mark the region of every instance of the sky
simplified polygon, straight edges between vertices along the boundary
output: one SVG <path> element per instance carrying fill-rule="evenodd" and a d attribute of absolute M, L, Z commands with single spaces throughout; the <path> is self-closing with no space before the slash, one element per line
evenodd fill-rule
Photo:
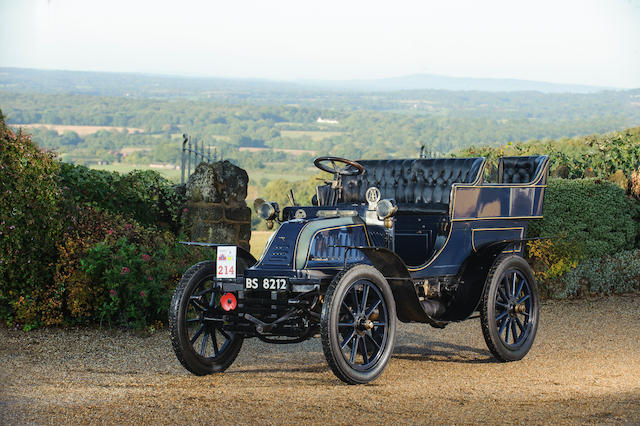
<path fill-rule="evenodd" d="M 127 72 L 240 78 L 345 80 L 396 77 L 417 74 L 433 74 L 462 77 L 507 78 L 625 88 L 640 88 L 640 0 L 552 0 L 522 1 L 482 0 L 394 1 L 328 0 L 318 1 L 290 0 L 247 1 L 241 0 L 175 1 L 153 0 L 0 0 L 0 66 L 48 69 Z"/>

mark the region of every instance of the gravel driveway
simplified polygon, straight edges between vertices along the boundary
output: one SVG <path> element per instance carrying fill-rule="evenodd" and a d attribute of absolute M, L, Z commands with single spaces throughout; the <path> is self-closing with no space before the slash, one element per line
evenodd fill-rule
<path fill-rule="evenodd" d="M 247 341 L 235 363 L 225 374 L 195 378 L 183 369 L 173 355 L 166 330 L 145 338 L 126 333 L 91 329 L 67 330 L 48 329 L 25 333 L 0 329 L 0 423 L 195 423 L 386 423 L 586 423 L 640 423 L 640 295 L 571 302 L 550 302 L 543 305 L 538 337 L 531 352 L 522 362 L 496 363 L 485 346 L 477 318 L 439 330 L 419 324 L 400 324 L 395 354 L 383 375 L 369 386 L 345 386 L 333 375 L 325 363 L 319 338 L 293 346 L 266 345 L 254 339 Z"/>

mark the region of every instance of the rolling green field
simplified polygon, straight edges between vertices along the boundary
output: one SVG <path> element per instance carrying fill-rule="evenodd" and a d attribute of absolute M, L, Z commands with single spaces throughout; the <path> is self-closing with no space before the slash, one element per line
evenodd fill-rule
<path fill-rule="evenodd" d="M 314 131 L 292 130 L 283 130 L 280 132 L 282 137 L 297 138 L 305 137 L 309 137 L 313 141 L 320 141 L 324 139 L 329 138 L 343 134 L 345 132 L 335 131 Z"/>
<path fill-rule="evenodd" d="M 269 238 L 274 231 L 252 231 L 250 243 L 251 247 L 250 253 L 257 259 L 259 258 L 263 251 Z"/>
<path fill-rule="evenodd" d="M 256 184 L 262 180 L 270 181 L 281 178 L 290 181 L 298 181 L 306 179 L 313 175 L 318 173 L 318 169 L 312 166 L 301 169 L 291 170 L 291 168 L 284 167 L 282 164 L 276 165 L 271 165 L 268 163 L 264 169 L 246 169 L 249 176 L 249 184 Z"/>

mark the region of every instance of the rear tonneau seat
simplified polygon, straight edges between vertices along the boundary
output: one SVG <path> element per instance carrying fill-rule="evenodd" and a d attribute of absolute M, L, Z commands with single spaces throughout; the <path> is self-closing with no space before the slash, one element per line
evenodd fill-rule
<path fill-rule="evenodd" d="M 538 176 L 545 163 L 547 156 L 521 156 L 519 157 L 504 157 L 500 158 L 498 168 L 498 183 L 531 183 L 535 177 Z"/>

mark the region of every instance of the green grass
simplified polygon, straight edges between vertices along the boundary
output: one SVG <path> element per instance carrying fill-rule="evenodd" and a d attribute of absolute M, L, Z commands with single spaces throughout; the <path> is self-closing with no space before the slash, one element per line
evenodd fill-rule
<path fill-rule="evenodd" d="M 252 231 L 250 243 L 251 248 L 250 253 L 257 259 L 259 258 L 263 251 L 269 238 L 274 231 Z"/>
<path fill-rule="evenodd" d="M 267 167 L 263 169 L 248 169 L 247 171 L 249 178 L 249 185 L 257 185 L 261 179 L 265 179 L 269 181 L 277 179 L 285 179 L 289 181 L 297 181 L 304 180 L 316 174 L 319 170 L 314 167 L 301 169 L 293 169 L 284 167 L 282 165 Z"/>
<path fill-rule="evenodd" d="M 281 130 L 281 137 L 298 138 L 307 136 L 313 141 L 318 141 L 340 135 L 344 133 L 339 131 L 311 131 L 289 130 Z"/>

